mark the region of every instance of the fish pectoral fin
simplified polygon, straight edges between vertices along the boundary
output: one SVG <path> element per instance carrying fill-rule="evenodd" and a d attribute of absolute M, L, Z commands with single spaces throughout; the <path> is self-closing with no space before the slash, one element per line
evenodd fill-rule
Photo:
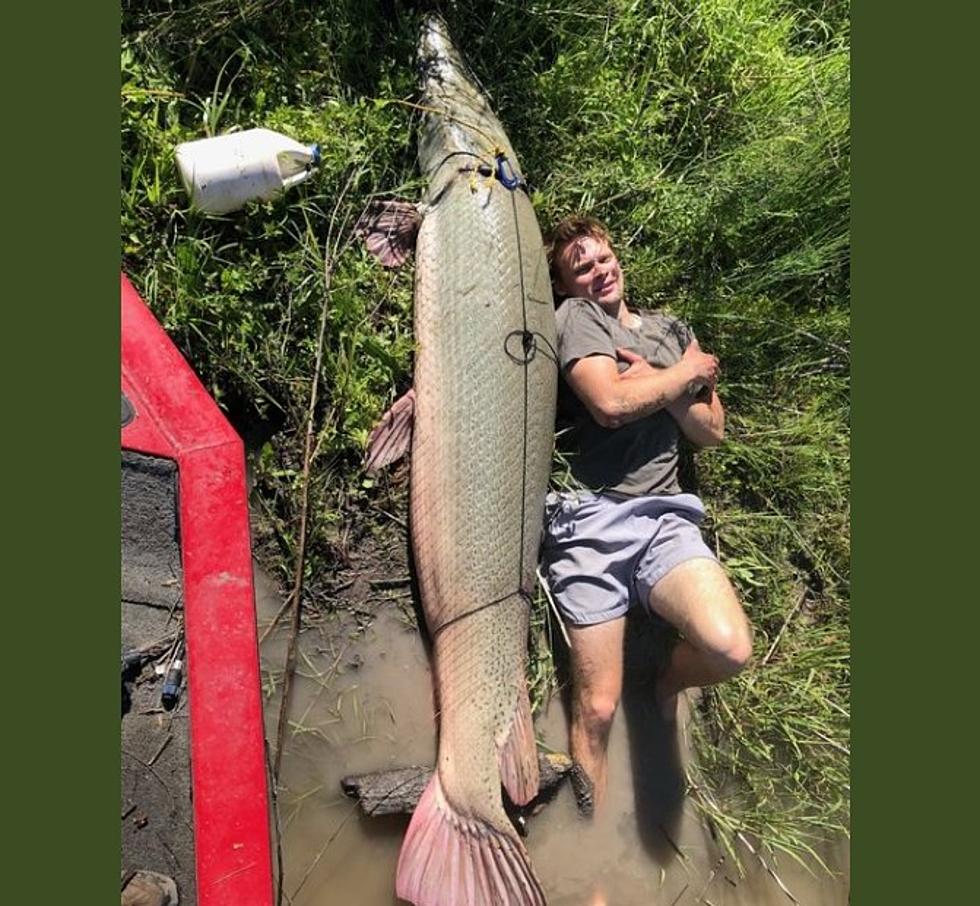
<path fill-rule="evenodd" d="M 414 249 L 416 237 L 421 221 L 421 215 L 416 205 L 408 202 L 389 200 L 371 202 L 360 216 L 354 228 L 355 234 L 364 241 L 368 251 L 375 256 L 387 267 L 397 267 L 403 263 Z"/>
<path fill-rule="evenodd" d="M 396 892 L 398 897 L 419 906 L 545 906 L 544 893 L 530 865 L 525 847 L 514 832 L 505 832 L 476 817 L 468 817 L 455 810 L 447 800 L 436 771 L 426 788 L 415 809 L 400 852 L 396 876 Z"/>
<path fill-rule="evenodd" d="M 502 783 L 512 801 L 518 805 L 525 805 L 537 795 L 540 781 L 537 751 L 529 698 L 526 688 L 521 688 L 518 694 L 513 720 L 503 740 L 498 743 L 498 761 Z"/>
<path fill-rule="evenodd" d="M 396 461 L 409 451 L 414 421 L 415 395 L 414 389 L 410 389 L 387 410 L 369 437 L 365 466 L 366 471 L 371 474 Z"/>

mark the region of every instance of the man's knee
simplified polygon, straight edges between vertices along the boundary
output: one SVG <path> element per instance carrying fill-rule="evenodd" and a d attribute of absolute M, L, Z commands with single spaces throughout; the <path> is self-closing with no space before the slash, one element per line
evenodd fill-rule
<path fill-rule="evenodd" d="M 609 732 L 619 704 L 619 697 L 611 692 L 592 690 L 582 690 L 577 697 L 577 709 L 581 720 L 587 732 L 593 736 L 605 736 Z"/>
<path fill-rule="evenodd" d="M 751 658 L 753 646 L 751 628 L 746 618 L 740 614 L 738 618 L 727 619 L 719 621 L 712 628 L 709 640 L 709 652 L 716 660 L 720 668 L 729 676 L 733 676 L 742 671 Z"/>

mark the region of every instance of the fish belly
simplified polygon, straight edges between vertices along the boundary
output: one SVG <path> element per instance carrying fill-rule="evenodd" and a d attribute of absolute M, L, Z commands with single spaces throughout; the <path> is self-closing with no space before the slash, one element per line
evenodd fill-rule
<path fill-rule="evenodd" d="M 417 351 L 415 375 L 416 409 L 412 454 L 411 499 L 412 538 L 425 616 L 435 640 L 435 667 L 440 714 L 440 772 L 447 797 L 463 810 L 498 809 L 500 798 L 496 748 L 508 734 L 521 700 L 526 701 L 525 674 L 528 616 L 552 447 L 557 376 L 553 303 L 540 234 L 527 196 L 490 181 L 473 190 L 467 178 L 459 177 L 426 213 L 417 242 L 415 315 Z M 530 354 L 525 354 L 524 334 L 532 337 Z"/>

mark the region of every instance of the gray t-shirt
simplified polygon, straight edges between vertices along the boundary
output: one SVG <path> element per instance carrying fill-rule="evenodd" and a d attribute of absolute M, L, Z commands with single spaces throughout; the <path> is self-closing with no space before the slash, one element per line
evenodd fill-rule
<path fill-rule="evenodd" d="M 680 430 L 674 418 L 663 409 L 615 429 L 604 428 L 593 419 L 585 406 L 562 379 L 560 388 L 562 407 L 575 424 L 570 446 L 570 466 L 573 477 L 584 487 L 632 496 L 681 493 L 678 477 L 678 445 Z M 680 320 L 660 312 L 639 310 L 641 325 L 635 329 L 627 328 L 595 303 L 575 297 L 566 300 L 557 310 L 558 352 L 562 377 L 577 360 L 593 355 L 606 355 L 616 360 L 616 347 L 625 347 L 641 355 L 652 365 L 664 368 L 677 363 L 694 336 L 690 328 Z M 625 362 L 617 360 L 620 373 L 629 367 Z"/>

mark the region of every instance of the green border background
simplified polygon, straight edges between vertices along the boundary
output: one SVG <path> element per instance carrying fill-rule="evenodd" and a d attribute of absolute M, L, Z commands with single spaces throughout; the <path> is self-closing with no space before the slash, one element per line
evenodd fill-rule
<path fill-rule="evenodd" d="M 853 904 L 940 904 L 965 899 L 976 833 L 970 806 L 977 750 L 959 734 L 974 722 L 976 607 L 973 424 L 974 416 L 976 205 L 976 10 L 948 3 L 905 12 L 893 4 L 854 5 L 853 528 L 854 579 Z M 5 630 L 7 813 L 16 842 L 4 888 L 5 902 L 111 902 L 118 879 L 119 766 L 116 673 L 118 626 L 118 88 L 119 9 L 103 3 L 15 9 L 6 16 L 4 168 L 7 219 L 5 367 L 8 413 L 3 447 L 9 533 Z"/>
<path fill-rule="evenodd" d="M 11 544 L 5 544 L 7 585 L 4 603 L 5 819 L 15 845 L 7 853 L 1 899 L 7 903 L 112 902 L 119 884 L 119 738 L 118 734 L 119 544 L 118 386 L 119 382 L 119 10 L 113 3 L 81 4 L 14 6 L 4 14 L 3 205 L 6 215 L 3 298 L 5 351 L 4 509 Z"/>
<path fill-rule="evenodd" d="M 975 722 L 977 596 L 973 478 L 978 464 L 971 429 L 977 407 L 973 393 L 976 327 L 977 152 L 970 128 L 976 119 L 977 9 L 951 2 L 907 9 L 898 5 L 857 3 L 852 12 L 853 207 L 852 610 L 853 647 L 852 904 L 946 904 L 970 899 L 977 833 L 968 798 L 975 784 L 976 746 L 960 735 Z"/>

